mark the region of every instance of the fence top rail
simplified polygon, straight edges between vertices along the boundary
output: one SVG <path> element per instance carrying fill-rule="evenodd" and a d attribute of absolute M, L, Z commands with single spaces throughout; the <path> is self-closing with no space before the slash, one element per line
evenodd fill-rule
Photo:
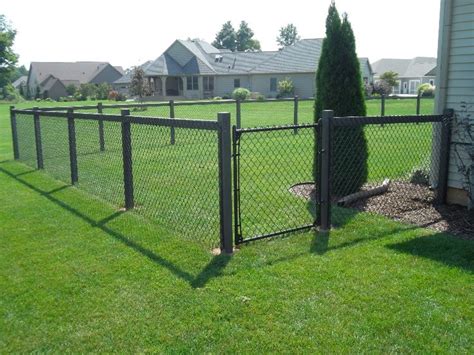
<path fill-rule="evenodd" d="M 101 105 L 103 109 L 118 108 L 123 108 L 123 109 L 135 107 L 161 107 L 170 105 L 170 101 L 162 101 L 160 102 L 148 102 L 139 103 L 135 102 L 116 104 L 103 104 Z M 236 103 L 237 100 L 231 99 L 223 99 L 219 100 L 208 100 L 186 101 L 175 101 L 173 102 L 175 106 L 189 106 L 212 105 L 219 105 Z M 98 109 L 100 102 L 95 105 L 83 105 L 47 107 L 38 107 L 38 111 L 66 111 L 71 108 L 75 110 L 89 110 Z M 290 102 L 295 100 L 294 96 L 289 98 L 283 98 L 273 99 L 271 98 L 262 100 L 254 99 L 248 99 L 240 102 L 243 104 L 254 103 Z M 313 101 L 315 98 L 298 98 L 299 101 Z"/>
<path fill-rule="evenodd" d="M 289 125 L 257 127 L 247 128 L 234 129 L 239 134 L 245 133 L 260 132 L 274 131 L 302 129 L 316 128 L 318 127 L 318 123 L 315 123 L 311 124 Z"/>
<path fill-rule="evenodd" d="M 169 127 L 182 128 L 207 130 L 211 130 L 215 131 L 221 128 L 218 122 L 214 120 L 203 120 L 179 118 L 150 117 L 144 116 L 127 116 L 106 114 L 90 113 L 81 113 L 73 112 L 73 119 L 98 121 L 119 122 L 129 122 L 133 124 L 138 124 Z M 42 111 L 26 110 L 14 110 L 18 114 L 22 114 L 33 115 L 38 112 L 39 117 L 51 117 L 68 118 L 68 113 L 61 111 L 50 111 L 46 112 Z"/>
<path fill-rule="evenodd" d="M 332 126 L 352 126 L 367 125 L 384 124 L 407 123 L 421 123 L 440 122 L 444 120 L 445 115 L 411 115 L 409 116 L 377 116 L 363 117 L 357 116 L 335 117 L 332 121 Z"/>

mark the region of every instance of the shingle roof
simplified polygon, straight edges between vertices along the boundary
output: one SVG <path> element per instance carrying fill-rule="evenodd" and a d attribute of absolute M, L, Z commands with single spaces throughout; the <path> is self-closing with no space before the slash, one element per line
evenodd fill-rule
<path fill-rule="evenodd" d="M 127 84 L 131 83 L 132 76 L 133 74 L 133 70 L 128 70 L 123 76 L 115 81 L 114 80 L 114 84 Z M 144 71 L 153 63 L 152 61 L 148 61 L 138 66 L 141 67 Z"/>
<path fill-rule="evenodd" d="M 290 46 L 278 51 L 244 52 L 231 52 L 227 50 L 220 50 L 203 41 L 197 40 L 189 41 L 178 40 L 178 42 L 191 52 L 195 56 L 187 64 L 182 67 L 166 52 L 156 59 L 145 71 L 147 76 L 160 75 L 211 74 L 255 74 L 288 73 L 302 73 L 315 72 L 321 52 L 322 44 L 322 39 L 303 39 Z M 368 62 L 368 58 L 361 58 L 361 64 Z"/>
<path fill-rule="evenodd" d="M 40 83 L 44 81 L 49 75 L 52 75 L 60 80 L 73 81 L 81 83 L 87 83 L 91 80 L 110 63 L 104 62 L 32 62 L 31 65 L 32 70 L 36 75 L 36 80 Z"/>
<path fill-rule="evenodd" d="M 13 87 L 18 88 L 22 85 L 25 85 L 28 77 L 25 75 L 26 76 L 22 76 L 16 80 L 12 83 Z"/>
<path fill-rule="evenodd" d="M 388 71 L 392 71 L 397 73 L 399 77 L 421 77 L 425 76 L 430 72 L 436 67 L 437 62 L 436 58 L 428 57 L 416 57 L 412 59 L 396 59 L 384 58 L 377 61 L 372 64 L 372 68 L 376 74 L 380 75 Z"/>

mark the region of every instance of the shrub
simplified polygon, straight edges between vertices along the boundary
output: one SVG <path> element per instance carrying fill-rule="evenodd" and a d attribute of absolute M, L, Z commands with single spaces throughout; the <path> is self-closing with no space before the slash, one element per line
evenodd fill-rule
<path fill-rule="evenodd" d="M 231 99 L 231 95 L 229 94 L 224 94 L 222 97 L 222 99 L 228 100 L 226 99 Z"/>
<path fill-rule="evenodd" d="M 425 84 L 420 85 L 417 90 L 418 94 L 419 94 L 424 97 L 433 97 L 434 95 L 435 87 L 428 83 L 423 83 Z"/>
<path fill-rule="evenodd" d="M 123 94 L 119 93 L 118 94 L 115 99 L 117 101 L 125 101 L 127 100 L 127 96 Z"/>
<path fill-rule="evenodd" d="M 285 98 L 294 96 L 294 85 L 291 79 L 287 78 L 278 82 L 278 91 L 279 97 Z"/>
<path fill-rule="evenodd" d="M 366 116 L 366 108 L 359 62 L 356 53 L 355 39 L 351 25 L 346 15 L 341 19 L 333 1 L 330 6 L 326 24 L 326 36 L 323 41 L 321 54 L 316 75 L 315 121 L 321 118 L 324 109 L 333 109 L 335 117 L 346 116 Z M 358 191 L 362 185 L 366 182 L 368 174 L 367 160 L 368 156 L 367 142 L 365 136 L 363 126 L 339 127 L 333 130 L 334 149 L 332 156 L 332 181 L 333 191 L 336 196 L 343 196 Z M 314 175 L 317 182 L 318 176 L 318 153 L 316 148 L 314 154 Z"/>
<path fill-rule="evenodd" d="M 232 98 L 235 100 L 241 100 L 241 101 L 245 100 L 250 97 L 250 92 L 248 89 L 244 88 L 238 88 L 234 90 L 232 94 Z"/>
<path fill-rule="evenodd" d="M 380 80 L 373 84 L 373 93 L 380 94 L 378 95 L 383 95 L 387 96 L 391 94 L 392 90 L 392 88 L 387 82 L 383 80 Z"/>
<path fill-rule="evenodd" d="M 259 101 L 263 101 L 265 100 L 265 96 L 263 94 L 259 94 L 258 96 L 257 94 L 256 100 Z"/>
<path fill-rule="evenodd" d="M 222 97 L 217 96 L 212 99 L 216 101 L 222 100 Z"/>
<path fill-rule="evenodd" d="M 70 84 L 66 86 L 66 91 L 69 96 L 70 96 L 74 95 L 77 90 L 77 88 L 74 84 Z"/>
<path fill-rule="evenodd" d="M 369 83 L 365 84 L 364 85 L 364 93 L 366 98 L 369 97 L 371 97 L 373 93 L 374 89 L 373 85 Z"/>
<path fill-rule="evenodd" d="M 110 90 L 112 91 L 109 91 L 108 96 L 108 100 L 116 100 L 116 99 L 119 94 L 119 92 L 114 90 Z"/>
<path fill-rule="evenodd" d="M 409 182 L 413 184 L 429 186 L 430 174 L 429 170 L 425 168 L 416 168 L 414 169 L 413 169 L 409 176 Z"/>

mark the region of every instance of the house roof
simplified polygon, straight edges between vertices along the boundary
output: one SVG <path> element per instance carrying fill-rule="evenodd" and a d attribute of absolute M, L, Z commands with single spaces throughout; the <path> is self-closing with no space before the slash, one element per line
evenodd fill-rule
<path fill-rule="evenodd" d="M 12 84 L 14 88 L 19 88 L 21 86 L 26 84 L 28 76 L 24 75 L 26 76 L 22 76 L 13 82 Z"/>
<path fill-rule="evenodd" d="M 36 81 L 39 83 L 43 82 L 49 75 L 53 75 L 56 78 L 64 82 L 64 81 L 77 82 L 81 84 L 90 82 L 94 78 L 106 67 L 111 64 L 105 62 L 31 62 L 30 76 L 32 74 L 36 76 Z"/>
<path fill-rule="evenodd" d="M 372 64 L 372 68 L 376 74 L 380 75 L 388 71 L 392 71 L 398 74 L 399 77 L 420 77 L 427 76 L 436 66 L 437 62 L 436 58 L 428 57 L 417 57 L 410 59 L 396 59 L 384 58 L 377 61 Z"/>
<path fill-rule="evenodd" d="M 131 83 L 132 76 L 133 74 L 133 70 L 129 70 L 126 72 L 124 72 L 123 76 L 112 83 L 115 84 L 127 84 Z M 144 63 L 139 66 L 140 67 L 145 71 L 153 62 L 151 60 Z"/>
<path fill-rule="evenodd" d="M 146 76 L 163 75 L 210 74 L 250 74 L 303 73 L 314 72 L 317 67 L 322 47 L 322 39 L 303 39 L 290 46 L 286 47 L 279 51 L 241 52 L 235 52 L 217 49 L 208 43 L 201 40 L 177 40 L 159 57 L 145 69 Z M 174 58 L 168 50 L 178 44 L 183 47 L 192 55 L 190 60 L 184 65 L 179 64 L 181 58 Z M 361 65 L 368 63 L 368 58 L 361 58 Z M 182 51 L 173 51 L 175 56 Z"/>

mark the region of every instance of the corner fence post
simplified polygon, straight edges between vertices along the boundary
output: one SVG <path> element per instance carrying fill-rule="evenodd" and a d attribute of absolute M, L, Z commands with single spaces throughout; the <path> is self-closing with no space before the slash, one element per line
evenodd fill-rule
<path fill-rule="evenodd" d="M 70 162 L 71 182 L 72 186 L 78 182 L 78 173 L 77 160 L 76 137 L 75 131 L 74 112 L 72 107 L 67 110 L 68 132 L 69 148 Z"/>
<path fill-rule="evenodd" d="M 385 96 L 383 93 L 381 96 L 381 116 L 385 116 Z"/>
<path fill-rule="evenodd" d="M 134 194 L 133 177 L 132 154 L 131 126 L 130 122 L 127 118 L 130 114 L 130 110 L 125 109 L 120 112 L 123 117 L 121 124 L 122 141 L 123 163 L 123 176 L 124 186 L 125 208 L 127 210 L 134 208 Z"/>
<path fill-rule="evenodd" d="M 321 190 L 319 195 L 320 197 L 320 219 L 321 217 L 320 226 L 321 231 L 328 231 L 331 225 L 330 210 L 330 171 L 331 149 L 331 127 L 334 114 L 333 110 L 323 110 L 321 122 L 322 123 L 321 134 L 321 172 L 320 170 L 321 178 Z"/>
<path fill-rule="evenodd" d="M 174 100 L 169 100 L 170 116 L 171 120 L 175 118 L 175 111 Z M 175 128 L 176 127 L 172 126 L 170 128 L 170 144 L 173 145 L 175 144 Z"/>
<path fill-rule="evenodd" d="M 449 168 L 449 162 L 451 134 L 451 129 L 452 119 L 454 115 L 454 110 L 450 109 L 445 109 L 443 113 L 443 119 L 441 122 L 442 127 L 441 127 L 440 150 L 439 165 L 438 180 L 438 184 L 436 192 L 436 202 L 439 204 L 445 204 L 446 202 L 447 188 Z"/>
<path fill-rule="evenodd" d="M 40 112 L 38 107 L 34 107 L 34 125 L 35 141 L 36 151 L 37 163 L 37 167 L 38 169 L 42 169 L 44 168 L 43 161 L 43 155 L 41 135 L 40 116 Z"/>
<path fill-rule="evenodd" d="M 299 100 L 297 95 L 295 95 L 294 98 L 294 121 L 293 123 L 296 127 L 298 124 L 298 104 Z M 298 134 L 298 128 L 295 127 L 294 130 L 294 134 Z"/>
<path fill-rule="evenodd" d="M 98 124 L 99 130 L 99 139 L 100 151 L 105 151 L 105 147 L 104 128 L 104 124 L 103 120 L 99 120 Z M 103 106 L 102 102 L 99 102 L 97 105 L 97 110 L 98 114 L 103 114 Z"/>
<path fill-rule="evenodd" d="M 231 132 L 230 125 L 231 117 L 230 113 L 218 113 L 217 118 L 219 124 L 218 137 L 219 172 L 220 204 L 220 245 L 221 251 L 230 254 L 233 252 L 232 232 L 232 195 L 231 150 Z"/>
<path fill-rule="evenodd" d="M 241 103 L 240 99 L 237 99 L 236 102 L 236 123 L 237 129 L 240 129 L 241 127 Z"/>
<path fill-rule="evenodd" d="M 14 159 L 17 160 L 19 159 L 19 154 L 18 139 L 17 128 L 16 117 L 15 106 L 10 106 L 10 118 L 11 122 L 12 140 L 13 147 Z"/>
<path fill-rule="evenodd" d="M 421 95 L 422 94 L 418 93 L 416 101 L 416 115 L 420 115 L 420 105 Z"/>

